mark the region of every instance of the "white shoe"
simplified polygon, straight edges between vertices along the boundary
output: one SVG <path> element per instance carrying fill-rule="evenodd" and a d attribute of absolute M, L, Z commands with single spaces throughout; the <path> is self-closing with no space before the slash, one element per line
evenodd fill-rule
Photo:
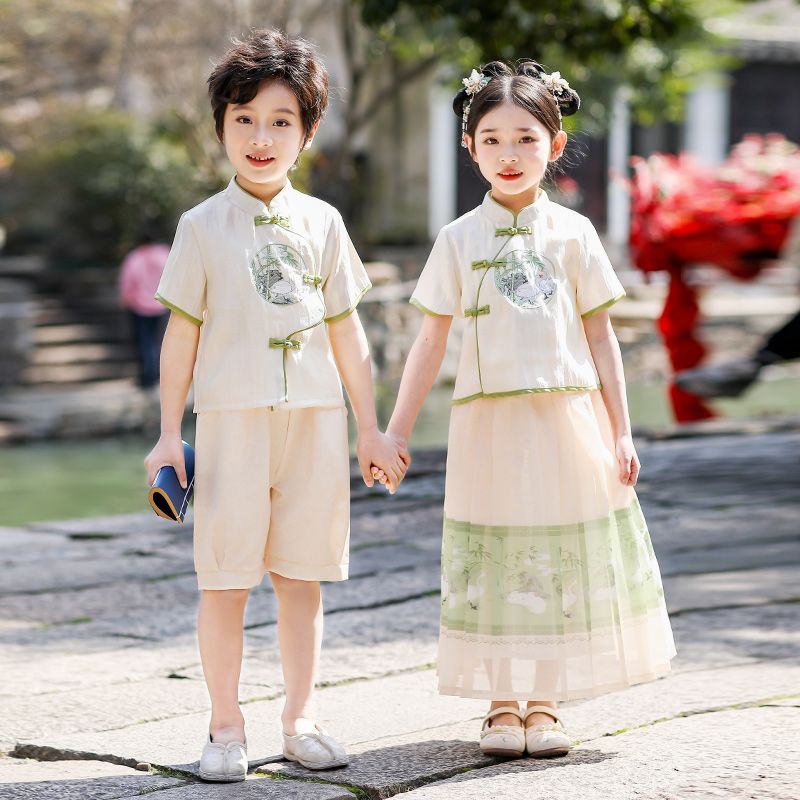
<path fill-rule="evenodd" d="M 483 753 L 492 756 L 504 758 L 519 758 L 524 754 L 526 741 L 524 728 L 520 725 L 491 725 L 491 721 L 495 716 L 505 713 L 514 714 L 522 722 L 523 716 L 518 707 L 499 707 L 489 712 L 484 718 L 480 738 L 480 748 Z"/>
<path fill-rule="evenodd" d="M 215 782 L 231 782 L 244 781 L 247 775 L 248 763 L 246 748 L 246 742 L 232 742 L 225 744 L 213 742 L 209 734 L 208 740 L 203 749 L 199 766 L 199 775 L 203 780 Z"/>
<path fill-rule="evenodd" d="M 291 735 L 283 733 L 283 754 L 286 759 L 297 762 L 308 769 L 319 770 L 346 766 L 350 762 L 347 753 L 343 746 L 317 725 L 316 732 Z"/>
<path fill-rule="evenodd" d="M 534 713 L 543 713 L 553 718 L 553 722 L 537 725 L 533 725 L 525 729 L 526 748 L 529 755 L 538 758 L 566 755 L 572 747 L 571 741 L 564 728 L 557 710 L 550 706 L 531 706 L 525 711 L 524 720 Z"/>

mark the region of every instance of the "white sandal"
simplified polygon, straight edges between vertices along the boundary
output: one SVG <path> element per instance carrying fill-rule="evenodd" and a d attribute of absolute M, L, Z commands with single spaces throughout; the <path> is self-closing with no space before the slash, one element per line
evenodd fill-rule
<path fill-rule="evenodd" d="M 542 758 L 566 755 L 572 747 L 571 741 L 564 728 L 558 711 L 552 707 L 538 705 L 527 708 L 523 717 L 523 724 L 533 713 L 543 713 L 553 718 L 553 722 L 541 724 L 525 728 L 526 747 L 528 754 L 536 758 Z"/>
<path fill-rule="evenodd" d="M 317 725 L 317 731 L 313 733 L 304 733 L 293 735 L 283 734 L 283 754 L 286 759 L 297 762 L 308 769 L 317 770 L 347 766 L 349 759 L 344 747 Z"/>
<path fill-rule="evenodd" d="M 246 742 L 232 742 L 225 744 L 213 742 L 210 735 L 203 749 L 199 764 L 199 775 L 203 780 L 213 782 L 233 782 L 244 781 L 247 775 L 248 763 L 246 748 Z"/>
<path fill-rule="evenodd" d="M 483 753 L 492 756 L 504 758 L 519 758 L 525 753 L 525 729 L 520 725 L 491 725 L 492 719 L 500 714 L 507 713 L 515 715 L 522 722 L 524 717 L 517 707 L 507 707 L 503 706 L 492 710 L 484 717 L 480 737 L 480 748 Z"/>

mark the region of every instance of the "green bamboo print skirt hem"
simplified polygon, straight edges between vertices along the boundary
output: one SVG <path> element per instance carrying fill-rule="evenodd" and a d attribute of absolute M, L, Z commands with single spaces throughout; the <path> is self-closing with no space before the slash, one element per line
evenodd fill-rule
<path fill-rule="evenodd" d="M 668 672 L 675 649 L 665 605 L 659 569 L 635 491 L 619 481 L 608 418 L 599 392 L 484 399 L 452 409 L 442 551 L 442 601 L 438 669 L 440 693 L 476 698 L 562 700 L 593 696 L 653 679 Z"/>

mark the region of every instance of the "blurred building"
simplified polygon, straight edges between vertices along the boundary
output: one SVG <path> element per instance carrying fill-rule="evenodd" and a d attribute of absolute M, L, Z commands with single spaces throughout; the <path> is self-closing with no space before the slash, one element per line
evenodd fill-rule
<path fill-rule="evenodd" d="M 698 75 L 687 101 L 685 118 L 681 124 L 662 122 L 644 128 L 632 120 L 622 88 L 615 98 L 610 130 L 605 137 L 582 137 L 581 146 L 586 154 L 568 174 L 581 188 L 580 208 L 615 242 L 622 244 L 627 238 L 628 205 L 625 189 L 608 181 L 609 169 L 624 175 L 630 155 L 685 151 L 712 165 L 721 161 L 734 143 L 748 133 L 780 132 L 792 141 L 800 141 L 800 6 L 793 0 L 765 0 L 749 4 L 739 14 L 708 20 L 708 29 L 730 39 L 725 48 L 740 64 L 730 72 Z M 373 195 L 365 209 L 375 239 L 432 237 L 442 225 L 479 203 L 486 186 L 475 174 L 467 155 L 459 145 L 459 124 L 451 108 L 451 88 L 441 88 L 431 74 L 415 84 L 411 92 L 399 88 L 393 102 L 377 115 L 365 133 L 365 168 Z"/>

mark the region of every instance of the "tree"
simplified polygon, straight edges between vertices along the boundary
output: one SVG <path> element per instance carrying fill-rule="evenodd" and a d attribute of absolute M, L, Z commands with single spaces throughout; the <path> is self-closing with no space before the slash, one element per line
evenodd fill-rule
<path fill-rule="evenodd" d="M 602 127 L 606 121 L 609 97 L 614 88 L 623 83 L 631 87 L 631 104 L 643 122 L 658 117 L 676 118 L 681 112 L 681 100 L 698 71 L 720 65 L 724 56 L 709 46 L 718 40 L 705 28 L 704 19 L 737 7 L 732 1 L 710 0 L 701 4 L 695 0 L 635 0 L 631 2 L 597 2 L 593 0 L 551 0 L 546 4 L 528 0 L 359 0 L 365 25 L 377 27 L 405 12 L 412 14 L 423 26 L 440 25 L 445 21 L 454 28 L 454 34 L 474 42 L 481 62 L 497 59 L 512 60 L 531 56 L 550 69 L 559 69 L 590 102 L 585 105 L 583 118 L 591 120 L 589 127 Z"/>

